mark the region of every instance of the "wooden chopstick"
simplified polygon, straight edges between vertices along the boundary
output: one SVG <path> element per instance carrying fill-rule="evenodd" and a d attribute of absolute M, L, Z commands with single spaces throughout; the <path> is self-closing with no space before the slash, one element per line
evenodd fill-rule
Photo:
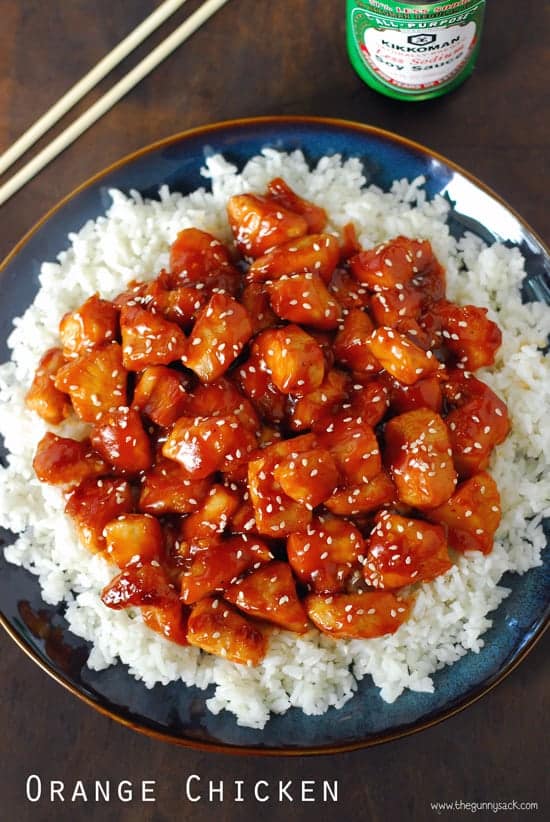
<path fill-rule="evenodd" d="M 124 39 L 42 116 L 0 157 L 0 176 L 77 103 L 140 44 L 183 4 L 187 0 L 167 0 L 158 8 Z"/>
<path fill-rule="evenodd" d="M 0 206 L 4 203 L 92 125 L 175 50 L 229 0 L 207 0 L 195 12 L 121 80 L 108 92 L 94 104 L 0 188 Z"/>

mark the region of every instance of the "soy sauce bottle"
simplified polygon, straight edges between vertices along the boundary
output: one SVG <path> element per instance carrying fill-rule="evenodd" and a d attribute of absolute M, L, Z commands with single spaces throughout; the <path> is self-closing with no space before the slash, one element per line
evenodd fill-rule
<path fill-rule="evenodd" d="M 486 0 L 347 0 L 347 44 L 349 57 L 359 76 L 372 88 L 391 97 L 402 100 L 424 100 L 443 95 L 460 85 L 473 71 L 479 50 Z"/>

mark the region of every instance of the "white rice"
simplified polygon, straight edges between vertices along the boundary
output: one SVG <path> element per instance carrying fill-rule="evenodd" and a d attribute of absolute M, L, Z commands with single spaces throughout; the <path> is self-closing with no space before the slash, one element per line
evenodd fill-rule
<path fill-rule="evenodd" d="M 522 573 L 539 564 L 545 541 L 540 519 L 550 514 L 550 427 L 547 423 L 550 386 L 548 361 L 541 352 L 550 331 L 550 309 L 539 303 L 522 305 L 519 290 L 524 273 L 522 255 L 501 245 L 486 247 L 472 234 L 456 243 L 446 225 L 448 205 L 441 197 L 428 203 L 420 180 L 395 182 L 390 193 L 366 186 L 360 161 L 325 157 L 311 172 L 301 152 L 285 154 L 267 150 L 250 161 L 241 174 L 221 156 L 209 158 L 204 172 L 213 190 L 200 189 L 185 197 L 161 187 L 158 201 L 143 201 L 138 193 L 111 192 L 113 202 L 107 214 L 70 236 L 71 247 L 41 267 L 40 291 L 11 334 L 12 361 L 0 366 L 0 429 L 10 452 L 8 468 L 0 470 L 0 525 L 20 535 L 5 551 L 8 560 L 38 575 L 44 598 L 49 603 L 67 602 L 66 616 L 72 632 L 95 643 L 87 665 L 98 671 L 121 660 L 147 687 L 176 680 L 203 688 L 214 682 L 217 690 L 207 705 L 212 712 L 232 711 L 240 725 L 262 729 L 270 715 L 298 705 L 306 714 L 321 714 L 331 706 L 339 707 L 352 697 L 358 679 L 371 674 L 382 699 L 392 703 L 405 689 L 432 692 L 434 671 L 483 646 L 482 634 L 492 625 L 488 616 L 509 593 L 497 583 L 505 571 Z M 143 625 L 139 610 L 113 611 L 101 604 L 98 593 L 118 570 L 101 557 L 88 553 L 78 542 L 72 524 L 63 513 L 63 493 L 38 481 L 31 468 L 34 451 L 47 426 L 24 406 L 24 396 L 42 352 L 58 343 L 57 320 L 95 292 L 112 299 L 130 280 L 152 278 L 167 262 L 169 245 L 183 227 L 198 226 L 229 242 L 225 205 L 233 193 L 264 190 L 269 179 L 282 175 L 298 193 L 324 206 L 330 216 L 330 230 L 338 231 L 350 220 L 356 225 L 361 243 L 368 247 L 398 234 L 428 238 L 447 270 L 449 298 L 486 307 L 503 330 L 504 340 L 495 368 L 480 375 L 508 403 L 514 432 L 497 450 L 491 468 L 502 495 L 503 517 L 493 551 L 488 557 L 475 552 L 462 556 L 445 576 L 420 586 L 412 616 L 393 636 L 374 640 L 334 641 L 313 630 L 303 637 L 275 630 L 266 659 L 256 668 L 243 667 L 169 642 Z M 86 427 L 72 420 L 55 429 L 63 435 L 82 436 Z"/>

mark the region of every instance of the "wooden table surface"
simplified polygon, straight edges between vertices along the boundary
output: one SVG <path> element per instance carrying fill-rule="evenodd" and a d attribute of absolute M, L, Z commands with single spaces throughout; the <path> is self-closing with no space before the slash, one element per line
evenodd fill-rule
<path fill-rule="evenodd" d="M 463 713 L 423 733 L 381 747 L 345 755 L 298 759 L 260 759 L 194 752 L 142 737 L 99 715 L 52 682 L 3 634 L 0 638 L 0 721 L 1 735 L 0 818 L 21 820 L 190 820 L 284 819 L 305 820 L 320 814 L 324 820 L 428 820 L 435 816 L 429 802 L 442 800 L 483 801 L 536 801 L 548 819 L 548 788 L 544 786 L 548 758 L 547 685 L 549 636 L 544 637 L 521 667 L 491 693 Z M 423 143 L 463 165 L 502 195 L 546 240 L 550 241 L 547 158 L 549 147 L 550 3 L 539 0 L 489 0 L 488 18 L 478 67 L 473 77 L 454 94 L 423 104 L 405 104 L 381 97 L 364 86 L 347 61 L 344 42 L 344 2 L 309 0 L 232 0 L 204 28 L 0 210 L 0 258 L 61 197 L 92 174 L 131 151 L 174 132 L 205 123 L 243 116 L 278 114 L 326 115 L 361 121 L 392 130 Z M 158 4 L 149 0 L 0 0 L 0 151 L 8 147 L 25 128 Z M 188 802 L 183 791 L 183 780 L 193 772 L 206 779 L 244 779 L 250 785 L 259 779 L 340 779 L 338 804 L 227 802 Z M 73 785 L 76 779 L 156 780 L 156 802 L 31 804 L 24 799 L 24 780 L 33 773 Z M 77 108 L 79 113 L 134 64 L 132 57 Z M 175 18 L 180 20 L 199 3 L 190 0 Z M 172 29 L 165 25 L 151 40 L 156 44 Z M 502 815 L 512 820 L 530 815 L 517 811 Z M 494 819 L 489 812 L 476 814 L 478 819 Z M 467 810 L 442 816 L 470 816 Z"/>

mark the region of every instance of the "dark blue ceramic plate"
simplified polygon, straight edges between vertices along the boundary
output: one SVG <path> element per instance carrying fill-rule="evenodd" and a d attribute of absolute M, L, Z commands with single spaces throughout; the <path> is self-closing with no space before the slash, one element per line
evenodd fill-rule
<path fill-rule="evenodd" d="M 417 731 L 464 708 L 495 685 L 520 662 L 547 625 L 550 584 L 550 562 L 521 577 L 509 575 L 502 582 L 513 591 L 496 612 L 492 629 L 485 636 L 485 647 L 479 655 L 471 653 L 435 675 L 436 692 L 432 695 L 407 692 L 392 705 L 384 703 L 369 678 L 362 682 L 355 697 L 339 711 L 332 709 L 322 717 L 307 717 L 297 708 L 272 719 L 263 731 L 239 728 L 231 714 L 211 715 L 204 705 L 210 693 L 176 684 L 149 690 L 128 675 L 122 664 L 99 673 L 87 669 L 88 644 L 67 632 L 62 609 L 44 605 L 35 576 L 5 562 L 2 556 L 0 563 L 0 603 L 2 624 L 19 646 L 59 683 L 103 713 L 142 732 L 185 745 L 240 752 L 305 754 L 359 748 Z M 266 146 L 287 150 L 302 149 L 313 164 L 323 155 L 338 153 L 361 158 L 371 181 L 386 189 L 394 178 L 426 176 L 428 195 L 444 194 L 453 202 L 452 229 L 458 236 L 467 229 L 487 240 L 494 239 L 518 246 L 527 259 L 528 280 L 524 298 L 550 300 L 550 255 L 538 238 L 504 202 L 464 171 L 426 149 L 394 135 L 357 124 L 304 118 L 267 118 L 214 125 L 175 136 L 122 160 L 78 189 L 45 217 L 14 250 L 0 270 L 0 361 L 7 359 L 6 339 L 11 327 L 11 318 L 22 313 L 35 295 L 40 262 L 53 259 L 67 244 L 67 234 L 104 212 L 109 205 L 108 188 L 133 189 L 154 197 L 161 183 L 186 193 L 205 183 L 199 174 L 206 155 L 221 151 L 239 167 Z M 3 533 L 4 543 L 13 538 Z"/>

